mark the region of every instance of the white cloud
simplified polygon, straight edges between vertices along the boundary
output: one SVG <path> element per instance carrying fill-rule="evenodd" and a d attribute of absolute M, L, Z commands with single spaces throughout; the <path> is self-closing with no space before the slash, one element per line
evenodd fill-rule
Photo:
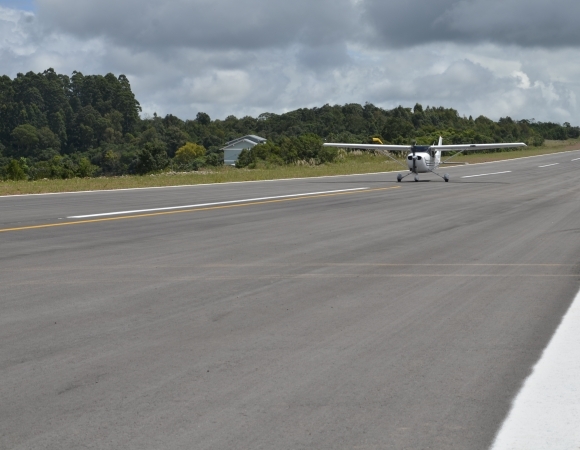
<path fill-rule="evenodd" d="M 529 89 L 531 86 L 530 80 L 527 74 L 521 71 L 514 71 L 512 75 L 518 80 L 518 87 L 524 89 Z"/>
<path fill-rule="evenodd" d="M 34 52 L 33 35 L 33 28 L 32 23 L 36 19 L 33 13 L 7 8 L 0 6 L 0 51 L 3 53 L 11 53 L 17 56 L 26 56 Z"/>

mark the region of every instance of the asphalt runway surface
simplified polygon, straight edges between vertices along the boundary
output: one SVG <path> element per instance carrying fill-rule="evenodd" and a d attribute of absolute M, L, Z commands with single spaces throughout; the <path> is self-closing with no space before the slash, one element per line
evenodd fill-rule
<path fill-rule="evenodd" d="M 395 182 L 396 173 L 172 188 L 0 198 L 0 449 L 485 449 L 490 446 L 524 380 L 540 356 L 576 294 L 580 281 L 580 159 L 580 151 L 499 163 L 448 168 L 449 184 L 431 175 L 421 175 L 423 182 Z"/>

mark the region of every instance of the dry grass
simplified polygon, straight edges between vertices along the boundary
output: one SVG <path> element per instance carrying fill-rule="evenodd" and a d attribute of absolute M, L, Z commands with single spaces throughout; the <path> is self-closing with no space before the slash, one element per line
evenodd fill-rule
<path fill-rule="evenodd" d="M 111 177 L 59 180 L 13 181 L 0 182 L 0 195 L 7 195 L 61 192 L 78 192 L 78 191 L 187 185 L 293 178 L 393 171 L 398 171 L 401 167 L 384 156 L 364 154 L 352 154 L 337 163 L 317 166 L 301 165 L 277 167 L 267 167 L 256 169 L 238 169 L 231 167 L 223 167 L 212 170 L 184 173 L 165 173 L 156 175 Z M 530 147 L 522 150 L 480 154 L 475 153 L 459 156 L 453 161 L 472 163 L 470 164 L 561 152 L 580 148 L 580 140 L 569 140 L 567 141 L 547 141 L 543 147 Z"/>

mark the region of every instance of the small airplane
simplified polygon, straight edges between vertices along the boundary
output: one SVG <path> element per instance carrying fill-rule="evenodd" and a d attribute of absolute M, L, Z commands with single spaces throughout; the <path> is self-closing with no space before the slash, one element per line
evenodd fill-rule
<path fill-rule="evenodd" d="M 442 145 L 442 137 L 439 137 L 439 141 L 437 145 L 416 145 L 415 143 L 411 145 L 385 145 L 378 138 L 373 138 L 373 142 L 381 142 L 380 144 L 358 144 L 336 143 L 324 143 L 323 145 L 329 147 L 337 147 L 347 149 L 362 149 L 380 151 L 399 164 L 409 170 L 409 173 L 403 176 L 400 172 L 397 176 L 397 181 L 400 182 L 409 175 L 414 174 L 414 181 L 419 182 L 419 173 L 433 173 L 448 182 L 450 178 L 448 174 L 441 175 L 435 171 L 443 164 L 455 164 L 447 162 L 451 159 L 465 151 L 473 151 L 489 149 L 520 147 L 525 147 L 526 143 L 508 143 L 474 144 Z M 397 159 L 390 155 L 388 151 L 408 152 L 406 157 L 407 163 L 407 167 Z M 457 152 L 443 161 L 441 161 L 441 154 L 444 152 Z"/>

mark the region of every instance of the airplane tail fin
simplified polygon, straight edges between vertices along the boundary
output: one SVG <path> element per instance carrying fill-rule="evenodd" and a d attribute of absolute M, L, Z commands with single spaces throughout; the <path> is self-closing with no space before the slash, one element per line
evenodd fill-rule
<path fill-rule="evenodd" d="M 435 155 L 435 164 L 437 167 L 440 163 L 441 157 L 441 152 L 440 150 L 436 150 Z M 439 137 L 438 146 L 442 146 L 442 140 L 443 142 L 442 136 Z"/>

